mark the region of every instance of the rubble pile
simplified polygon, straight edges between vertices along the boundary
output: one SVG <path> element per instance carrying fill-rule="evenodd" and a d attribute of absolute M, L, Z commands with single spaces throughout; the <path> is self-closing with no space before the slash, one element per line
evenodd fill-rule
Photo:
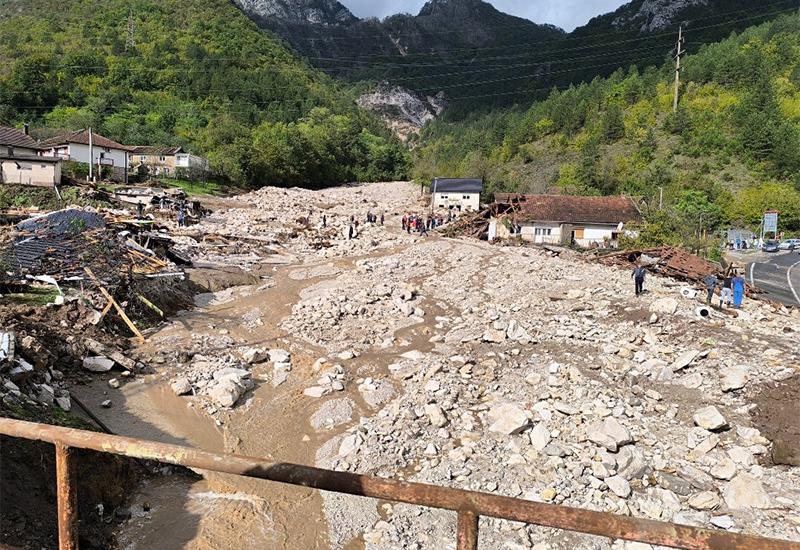
<path fill-rule="evenodd" d="M 367 214 L 394 216 L 414 209 L 419 193 L 412 184 L 386 183 L 312 191 L 298 188 L 283 189 L 266 187 L 248 194 L 237 197 L 235 206 L 217 211 L 186 230 L 177 232 L 178 249 L 196 262 L 229 265 L 233 263 L 250 270 L 260 264 L 282 264 L 366 254 L 378 248 L 390 247 L 399 244 L 400 239 L 378 224 L 365 223 Z M 352 217 L 358 224 L 355 239 L 347 239 Z"/>
<path fill-rule="evenodd" d="M 408 475 L 409 479 L 541 501 L 719 529 L 745 530 L 799 540 L 800 512 L 795 507 L 800 471 L 770 465 L 770 444 L 749 416 L 753 391 L 766 382 L 794 377 L 799 354 L 774 335 L 794 332 L 798 318 L 764 303 L 748 302 L 748 311 L 735 319 L 715 311 L 709 321 L 695 314 L 696 302 L 680 295 L 669 279 L 651 278 L 647 296 L 633 302 L 629 272 L 598 265 L 584 265 L 526 250 L 437 242 L 423 243 L 398 254 L 401 264 L 411 259 L 437 266 L 438 275 L 420 279 L 419 294 L 450 305 L 450 313 L 416 321 L 431 323 L 430 351 L 412 348 L 410 342 L 395 342 L 397 359 L 388 366 L 385 378 L 374 377 L 369 384 L 390 384 L 400 389 L 397 398 L 329 441 L 318 453 L 318 465 L 382 476 Z M 385 517 L 363 527 L 368 548 L 425 548 L 454 535 L 446 513 L 395 505 Z M 370 259 L 371 268 L 339 275 L 329 295 L 347 294 L 351 315 L 365 315 L 361 330 L 349 329 L 361 352 L 384 348 L 385 336 L 371 337 L 373 296 L 346 291 L 357 280 L 365 288 L 383 288 L 394 274 L 376 268 L 381 262 Z M 569 542 L 571 548 L 595 548 L 596 542 L 555 531 L 492 520 L 493 528 L 481 531 L 488 547 L 529 548 L 538 540 Z M 335 498 L 326 500 L 328 514 L 338 515 L 342 506 L 360 506 Z M 340 311 L 334 300 L 315 306 Z M 674 308 L 663 308 L 663 301 L 674 301 Z M 752 335 L 743 346 L 742 333 Z M 393 266 L 394 256 L 383 258 Z"/>
<path fill-rule="evenodd" d="M 44 419 L 52 418 L 52 408 L 56 407 L 66 412 L 72 410 L 73 402 L 68 388 L 74 383 L 87 383 L 93 373 L 108 373 L 113 370 L 121 378 L 132 378 L 145 370 L 145 366 L 129 358 L 126 351 L 114 337 L 94 324 L 97 312 L 81 300 L 71 300 L 63 305 L 44 308 L 5 305 L 0 308 L 0 320 L 5 331 L 0 333 L 0 407 L 4 412 L 19 415 L 23 411 L 29 411 L 23 416 Z"/>
<path fill-rule="evenodd" d="M 626 250 L 617 252 L 597 254 L 596 259 L 602 264 L 633 268 L 638 264 L 643 265 L 657 274 L 683 281 L 701 283 L 704 278 L 710 274 L 722 273 L 722 269 L 719 264 L 706 260 L 677 247 L 668 246 L 649 249 L 635 250 Z"/>

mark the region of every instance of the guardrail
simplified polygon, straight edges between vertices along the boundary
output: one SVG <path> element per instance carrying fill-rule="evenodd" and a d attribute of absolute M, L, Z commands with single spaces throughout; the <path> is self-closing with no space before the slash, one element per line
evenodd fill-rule
<path fill-rule="evenodd" d="M 617 539 L 621 539 L 677 548 L 727 550 L 800 550 L 800 543 L 725 532 L 535 502 L 490 494 L 329 470 L 287 463 L 273 462 L 258 458 L 207 452 L 188 447 L 9 419 L 0 417 L 0 434 L 55 444 L 59 543 L 60 550 L 74 550 L 78 548 L 76 469 L 74 449 L 85 449 L 141 459 L 313 488 L 328 491 L 453 511 L 458 513 L 457 532 L 457 550 L 476 550 L 478 545 L 478 521 L 481 516 L 498 518 Z"/>

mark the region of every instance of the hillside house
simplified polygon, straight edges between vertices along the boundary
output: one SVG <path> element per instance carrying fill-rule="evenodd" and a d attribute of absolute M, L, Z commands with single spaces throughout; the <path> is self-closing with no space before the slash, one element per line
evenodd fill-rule
<path fill-rule="evenodd" d="M 544 195 L 527 195 L 495 194 L 495 202 L 502 204 L 508 204 L 514 207 L 509 214 L 501 220 L 493 220 L 490 226 L 490 235 L 502 238 L 517 236 L 524 240 L 538 244 L 556 244 L 567 245 L 574 244 L 585 248 L 594 247 L 617 247 L 619 237 L 624 233 L 626 225 L 643 220 L 641 213 L 632 198 L 621 196 L 596 197 L 590 196 Z"/>
<path fill-rule="evenodd" d="M 59 184 L 61 179 L 61 159 L 41 156 L 39 144 L 27 134 L 27 124 L 24 130 L 0 126 L 0 183 L 8 184 L 42 186 L 52 187 Z"/>
<path fill-rule="evenodd" d="M 135 172 L 142 166 L 147 167 L 149 176 L 187 177 L 191 179 L 194 175 L 207 172 L 208 164 L 206 159 L 186 152 L 180 147 L 134 146 L 129 155 L 129 166 L 131 172 Z"/>
<path fill-rule="evenodd" d="M 92 133 L 88 130 L 79 130 L 44 140 L 39 144 L 45 155 L 85 164 L 92 164 L 95 170 L 100 165 L 105 170 L 110 171 L 112 180 L 127 182 L 129 147 L 118 143 L 99 134 Z"/>
<path fill-rule="evenodd" d="M 183 153 L 182 147 L 132 146 L 129 155 L 129 166 L 131 172 L 135 172 L 142 166 L 146 167 L 150 176 L 174 176 L 176 167 L 176 155 Z"/>
<path fill-rule="evenodd" d="M 443 209 L 459 211 L 477 211 L 480 207 L 480 196 L 483 191 L 483 180 L 472 178 L 463 179 L 445 178 L 436 178 L 431 186 L 432 204 L 434 209 Z"/>

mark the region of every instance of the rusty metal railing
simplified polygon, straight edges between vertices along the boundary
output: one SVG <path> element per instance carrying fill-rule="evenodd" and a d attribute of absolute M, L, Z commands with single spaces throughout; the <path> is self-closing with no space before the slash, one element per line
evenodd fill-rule
<path fill-rule="evenodd" d="M 453 511 L 458 514 L 457 531 L 457 550 L 476 550 L 478 543 L 478 521 L 481 516 L 491 517 L 617 539 L 621 539 L 677 548 L 727 550 L 800 550 L 800 543 L 712 530 L 529 501 L 490 494 L 388 479 L 286 463 L 273 462 L 258 458 L 207 452 L 188 447 L 8 419 L 0 417 L 0 434 L 55 444 L 59 543 L 60 550 L 78 549 L 76 472 L 74 449 L 85 449 L 141 459 L 313 488 L 328 491 Z"/>

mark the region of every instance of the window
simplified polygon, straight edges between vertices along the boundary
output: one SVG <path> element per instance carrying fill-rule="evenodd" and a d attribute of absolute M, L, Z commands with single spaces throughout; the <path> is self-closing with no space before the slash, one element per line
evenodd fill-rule
<path fill-rule="evenodd" d="M 464 200 L 469 200 L 470 198 L 470 196 L 468 195 L 463 195 L 462 198 Z"/>
<path fill-rule="evenodd" d="M 448 195 L 443 195 L 440 197 L 444 200 L 447 200 L 448 199 Z"/>
<path fill-rule="evenodd" d="M 164 162 L 165 160 L 165 156 L 161 155 L 160 157 L 159 155 L 159 160 L 160 162 Z"/>
<path fill-rule="evenodd" d="M 552 228 L 535 228 L 535 235 L 538 236 L 551 236 L 552 232 Z"/>
<path fill-rule="evenodd" d="M 32 165 L 30 164 L 20 164 L 18 163 L 17 165 L 19 169 L 19 170 L 23 170 L 27 171 L 32 170 Z"/>
<path fill-rule="evenodd" d="M 140 157 L 140 161 L 143 162 L 147 161 L 146 160 L 146 156 L 145 155 L 141 155 Z"/>

